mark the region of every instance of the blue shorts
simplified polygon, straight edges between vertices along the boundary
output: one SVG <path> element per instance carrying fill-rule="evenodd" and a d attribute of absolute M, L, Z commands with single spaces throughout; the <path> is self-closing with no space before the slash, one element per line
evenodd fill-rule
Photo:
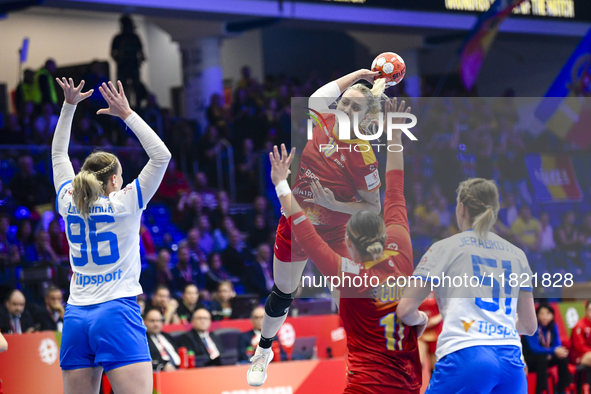
<path fill-rule="evenodd" d="M 521 349 L 516 346 L 472 346 L 449 354 L 440 359 L 435 365 L 435 370 L 432 376 L 425 394 L 504 394 L 508 393 L 515 394 L 527 394 L 527 382 L 524 370 L 525 366 L 521 359 Z"/>
<path fill-rule="evenodd" d="M 107 371 L 127 365 L 140 362 L 151 361 L 146 332 L 140 313 L 140 308 L 136 301 L 136 297 L 126 297 L 94 305 L 82 306 L 66 305 L 60 352 L 60 365 L 63 370 L 68 370 L 95 367 L 101 367 Z"/>

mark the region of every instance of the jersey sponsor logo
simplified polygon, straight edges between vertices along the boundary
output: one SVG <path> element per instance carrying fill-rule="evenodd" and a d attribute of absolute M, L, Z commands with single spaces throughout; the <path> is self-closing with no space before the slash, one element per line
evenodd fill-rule
<path fill-rule="evenodd" d="M 300 168 L 300 172 L 304 177 L 316 180 L 317 180 L 321 179 L 313 173 L 310 169 L 308 169 L 307 165 L 303 163 L 301 163 Z"/>
<path fill-rule="evenodd" d="M 335 164 L 337 164 L 338 167 L 343 169 L 344 167 L 344 166 L 338 159 L 334 158 L 333 160 Z"/>
<path fill-rule="evenodd" d="M 304 190 L 299 187 L 297 187 L 292 190 L 292 194 L 295 195 L 299 195 L 308 198 L 313 198 L 313 192 L 312 194 L 311 190 Z"/>
<path fill-rule="evenodd" d="M 386 248 L 391 250 L 395 250 L 398 251 L 398 245 L 395 243 L 389 243 Z"/>
<path fill-rule="evenodd" d="M 470 321 L 472 322 L 467 322 L 463 320 L 461 320 L 464 328 L 465 332 L 469 332 L 468 331 L 475 321 L 475 320 Z"/>
<path fill-rule="evenodd" d="M 478 332 L 488 335 L 490 337 L 500 337 L 504 338 L 509 337 L 513 337 L 518 338 L 518 334 L 516 329 L 511 327 L 505 326 L 501 324 L 495 324 L 482 320 L 477 321 L 478 325 Z"/>
<path fill-rule="evenodd" d="M 366 182 L 367 187 L 368 191 L 373 189 L 379 185 L 380 181 L 378 170 L 376 170 L 371 173 L 365 176 L 364 178 Z"/>
<path fill-rule="evenodd" d="M 114 272 L 103 275 L 102 274 L 96 275 L 85 275 L 76 273 L 76 285 L 81 286 L 83 288 L 87 285 L 94 285 L 98 286 L 104 283 L 108 283 L 112 281 L 119 280 L 121 279 L 122 269 L 118 269 L 120 270 Z"/>

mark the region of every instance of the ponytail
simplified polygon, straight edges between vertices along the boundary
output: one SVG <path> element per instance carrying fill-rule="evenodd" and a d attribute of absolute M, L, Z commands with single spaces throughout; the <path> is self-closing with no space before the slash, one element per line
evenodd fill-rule
<path fill-rule="evenodd" d="M 375 262 L 382 256 L 387 236 L 385 223 L 381 217 L 369 211 L 360 211 L 353 215 L 347 224 L 347 235 L 362 256 L 371 256 Z"/>
<path fill-rule="evenodd" d="M 83 217 L 89 218 L 89 209 L 106 191 L 106 186 L 111 176 L 117 174 L 120 165 L 116 156 L 107 152 L 99 151 L 93 153 L 87 157 L 80 171 L 75 177 L 72 182 L 73 189 L 72 195 L 75 206 Z"/>
<path fill-rule="evenodd" d="M 481 178 L 472 178 L 465 181 L 461 182 L 457 190 L 459 201 L 464 204 L 468 212 L 471 222 L 472 227 L 479 237 L 486 240 L 488 233 L 496 222 L 498 213 L 500 207 L 499 203 L 498 190 L 496 184 L 493 180 L 488 180 Z"/>
<path fill-rule="evenodd" d="M 370 90 L 373 96 L 377 98 L 382 98 L 382 94 L 383 95 L 386 88 L 386 80 L 385 78 L 381 78 L 376 80 L 375 80 L 374 84 L 371 90 Z"/>
<path fill-rule="evenodd" d="M 78 210 L 82 216 L 88 218 L 89 214 L 89 209 L 92 204 L 98 200 L 103 192 L 103 183 L 98 180 L 92 171 L 82 170 L 75 176 L 72 183 L 73 187 L 73 200 Z"/>

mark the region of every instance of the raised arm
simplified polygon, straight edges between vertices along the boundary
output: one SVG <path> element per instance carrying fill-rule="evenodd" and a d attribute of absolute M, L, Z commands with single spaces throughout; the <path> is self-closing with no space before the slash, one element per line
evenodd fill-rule
<path fill-rule="evenodd" d="M 281 155 L 276 145 L 270 154 L 271 168 L 271 179 L 276 187 L 276 191 L 286 217 L 290 223 L 291 228 L 300 245 L 319 269 L 324 276 L 337 276 L 341 269 L 341 257 L 331 249 L 325 241 L 319 236 L 311 223 L 307 218 L 296 200 L 292 197 L 291 190 L 286 180 L 290 172 L 289 167 L 293 159 L 295 147 L 288 156 L 284 143 L 281 146 Z"/>
<path fill-rule="evenodd" d="M 313 93 L 309 100 L 308 105 L 311 109 L 321 112 L 326 109 L 339 97 L 342 92 L 357 81 L 363 79 L 367 80 L 368 82 L 373 83 L 374 77 L 380 74 L 379 72 L 375 72 L 365 69 L 360 69 L 344 76 L 323 86 Z"/>
<path fill-rule="evenodd" d="M 75 174 L 68 155 L 68 149 L 71 131 L 71 127 L 74 114 L 77 104 L 93 94 L 93 90 L 83 93 L 81 91 L 85 83 L 83 79 L 76 88 L 72 79 L 66 80 L 66 78 L 59 79 L 55 78 L 57 82 L 64 91 L 64 101 L 59 119 L 57 124 L 52 143 L 52 162 L 54 183 L 56 194 L 64 183 L 73 179 Z"/>
<path fill-rule="evenodd" d="M 144 205 L 152 198 L 159 186 L 162 180 L 169 162 L 171 158 L 171 154 L 165 145 L 159 137 L 141 117 L 131 110 L 120 81 L 118 83 L 119 93 L 111 81 L 108 85 L 104 83 L 99 89 L 109 106 L 108 108 L 99 110 L 96 114 L 105 114 L 115 116 L 121 118 L 137 137 L 149 157 L 149 161 L 143 169 L 138 177 L 138 181 L 140 186 Z"/>

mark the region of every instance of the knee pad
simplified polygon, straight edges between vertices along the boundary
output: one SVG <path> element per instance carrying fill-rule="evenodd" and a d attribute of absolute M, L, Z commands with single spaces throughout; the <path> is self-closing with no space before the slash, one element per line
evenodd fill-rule
<path fill-rule="evenodd" d="M 265 312 L 271 317 L 280 317 L 286 315 L 294 299 L 291 294 L 287 294 L 282 292 L 274 285 L 271 293 L 267 299 L 265 306 Z"/>

